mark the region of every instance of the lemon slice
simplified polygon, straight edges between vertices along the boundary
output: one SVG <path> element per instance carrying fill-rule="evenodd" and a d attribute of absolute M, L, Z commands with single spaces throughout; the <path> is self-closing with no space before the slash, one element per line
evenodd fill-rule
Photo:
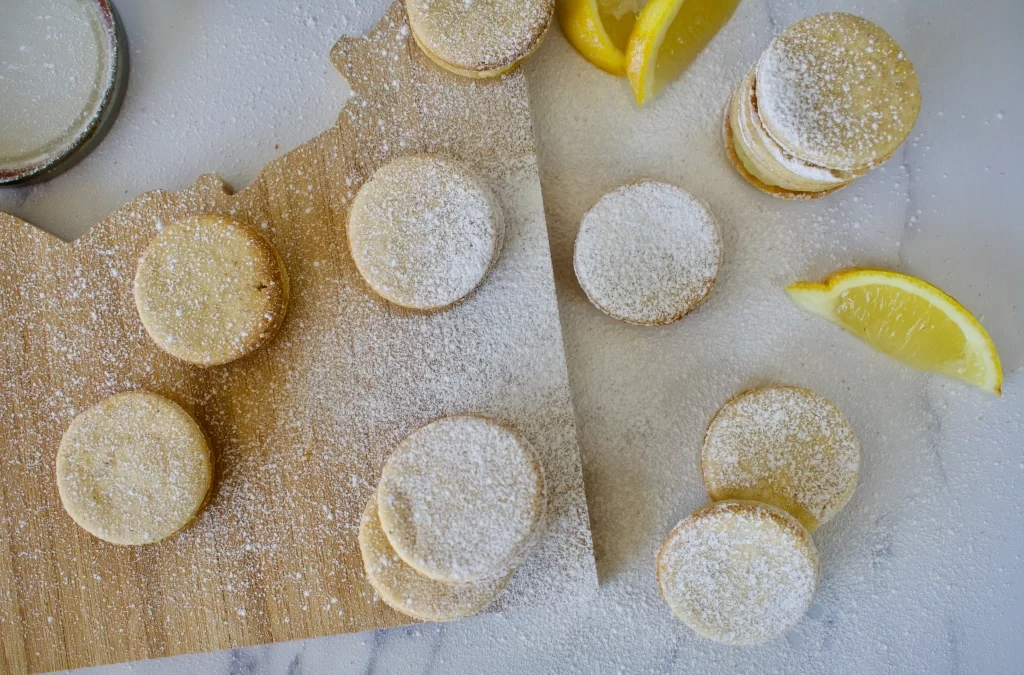
<path fill-rule="evenodd" d="M 614 75 L 626 75 L 625 58 L 625 49 L 634 24 L 640 0 L 559 0 L 557 7 L 559 22 L 567 39 L 589 62 Z"/>
<path fill-rule="evenodd" d="M 849 270 L 833 274 L 823 283 L 798 282 L 786 287 L 790 297 L 803 309 L 838 324 L 878 349 L 912 366 L 961 379 L 992 393 L 1000 394 L 1003 376 L 997 351 L 987 332 L 973 315 L 954 299 L 937 288 L 917 278 L 884 270 Z"/>
<path fill-rule="evenodd" d="M 731 17 L 741 0 L 650 0 L 639 15 L 627 46 L 626 69 L 637 103 L 641 106 L 655 97 L 668 82 L 679 76 Z"/>

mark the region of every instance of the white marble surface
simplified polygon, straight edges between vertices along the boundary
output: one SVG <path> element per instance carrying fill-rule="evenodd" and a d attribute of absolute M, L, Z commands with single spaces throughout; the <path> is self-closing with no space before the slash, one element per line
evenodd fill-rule
<path fill-rule="evenodd" d="M 573 606 L 99 669 L 95 673 L 281 673 L 560 672 L 1015 673 L 1024 661 L 1024 562 L 1024 366 L 1024 227 L 1019 206 L 1024 152 L 1023 5 L 1019 0 L 985 0 L 968 6 L 956 0 L 745 0 L 733 22 L 679 83 L 651 109 L 635 111 L 622 83 L 583 63 L 556 31 L 528 66 L 542 175 L 602 587 L 597 598 Z M 71 172 L 43 186 L 0 191 L 0 207 L 69 238 L 132 196 L 147 189 L 184 187 L 202 172 L 215 171 L 240 188 L 271 158 L 307 139 L 332 122 L 348 89 L 327 64 L 326 53 L 338 35 L 364 33 L 384 10 L 385 0 L 202 2 L 119 1 L 131 42 L 132 80 L 123 113 L 104 145 Z M 657 596 L 652 555 L 672 524 L 703 502 L 696 459 L 702 430 L 718 405 L 744 387 L 771 380 L 810 386 L 836 401 L 863 440 L 861 484 L 847 509 L 815 535 L 823 560 L 822 589 L 808 616 L 783 639 L 754 649 L 723 648 L 702 641 L 673 619 Z M 772 200 L 742 185 L 719 148 L 717 113 L 740 75 L 778 31 L 806 14 L 837 7 L 865 15 L 887 27 L 917 63 L 925 106 L 912 138 L 889 164 L 837 195 L 812 205 Z M 707 306 L 673 327 L 646 330 L 618 324 L 588 305 L 571 277 L 571 240 L 581 214 L 602 192 L 641 175 L 673 180 L 707 200 L 722 222 L 727 266 Z M 959 298 L 982 318 L 1000 349 L 1007 377 L 1002 399 L 899 365 L 790 306 L 780 288 L 795 278 L 813 278 L 848 264 L 880 264 L 925 277 Z"/>

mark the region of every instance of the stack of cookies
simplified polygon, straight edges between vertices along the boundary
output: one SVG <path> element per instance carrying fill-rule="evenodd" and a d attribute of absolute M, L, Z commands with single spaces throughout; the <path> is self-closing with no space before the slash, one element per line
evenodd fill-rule
<path fill-rule="evenodd" d="M 772 195 L 789 199 L 820 198 L 848 184 L 887 160 L 909 135 L 921 108 L 919 82 L 913 65 L 889 33 L 868 20 L 846 13 L 827 13 L 803 19 L 776 38 L 738 86 L 726 108 L 724 129 L 726 151 L 738 171 L 754 186 Z"/>
<path fill-rule="evenodd" d="M 484 609 L 501 592 L 527 555 L 543 521 L 546 501 L 542 467 L 526 443 L 504 425 L 480 416 L 440 418 L 417 430 L 401 441 L 383 467 L 380 483 L 366 505 L 359 528 L 359 542 L 367 579 L 383 601 L 402 614 L 424 621 L 448 621 L 472 615 Z"/>
<path fill-rule="evenodd" d="M 657 559 L 657 576 L 663 597 L 677 617 L 704 637 L 732 645 L 760 644 L 779 636 L 795 624 L 808 609 L 817 589 L 820 559 L 810 533 L 833 516 L 848 502 L 856 485 L 861 450 L 852 430 L 835 405 L 811 390 L 785 386 L 749 390 L 726 403 L 712 419 L 705 436 L 701 460 L 703 479 L 712 503 L 697 510 L 674 529 L 662 546 Z"/>

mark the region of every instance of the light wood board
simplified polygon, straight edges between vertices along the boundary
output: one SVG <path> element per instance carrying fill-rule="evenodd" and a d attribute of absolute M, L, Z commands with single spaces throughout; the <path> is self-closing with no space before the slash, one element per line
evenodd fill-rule
<path fill-rule="evenodd" d="M 356 91 L 332 129 L 266 166 L 252 186 L 233 196 L 219 178 L 206 175 L 181 193 L 152 192 L 135 199 L 69 244 L 6 214 L 0 216 L 0 672 L 40 672 L 395 626 L 410 622 L 378 601 L 364 579 L 356 538 L 358 517 L 395 442 L 418 426 L 442 414 L 479 412 L 507 421 L 533 443 L 544 464 L 549 486 L 549 525 L 533 554 L 492 609 L 520 608 L 580 599 L 596 589 L 596 577 L 524 79 L 518 71 L 497 81 L 471 82 L 442 72 L 417 51 L 397 2 L 369 37 L 340 41 L 330 56 Z M 61 509 L 52 470 L 60 437 L 76 413 L 111 394 L 137 388 L 164 394 L 190 409 L 210 436 L 217 456 L 217 478 L 209 507 L 190 528 L 165 542 L 140 549 L 111 546 L 80 530 Z M 376 297 L 358 276 L 347 249 L 345 229 L 349 203 L 362 182 L 389 159 L 414 152 L 446 153 L 474 166 L 502 199 L 509 229 L 501 260 L 480 288 L 454 309 L 429 315 L 401 310 Z M 233 214 L 260 226 L 281 252 L 290 274 L 293 298 L 282 331 L 266 348 L 231 365 L 205 370 L 176 361 L 155 348 L 138 320 L 130 292 L 138 254 L 161 223 L 203 211 Z"/>

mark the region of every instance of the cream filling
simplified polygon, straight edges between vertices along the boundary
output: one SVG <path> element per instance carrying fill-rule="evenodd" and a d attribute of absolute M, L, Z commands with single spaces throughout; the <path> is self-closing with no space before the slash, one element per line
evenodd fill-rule
<path fill-rule="evenodd" d="M 756 109 L 756 81 L 752 72 L 746 76 L 733 96 L 730 119 L 736 154 L 747 171 L 765 184 L 799 192 L 818 192 L 842 186 L 856 178 L 857 174 L 829 169 L 807 163 L 786 152 L 766 131 Z"/>

